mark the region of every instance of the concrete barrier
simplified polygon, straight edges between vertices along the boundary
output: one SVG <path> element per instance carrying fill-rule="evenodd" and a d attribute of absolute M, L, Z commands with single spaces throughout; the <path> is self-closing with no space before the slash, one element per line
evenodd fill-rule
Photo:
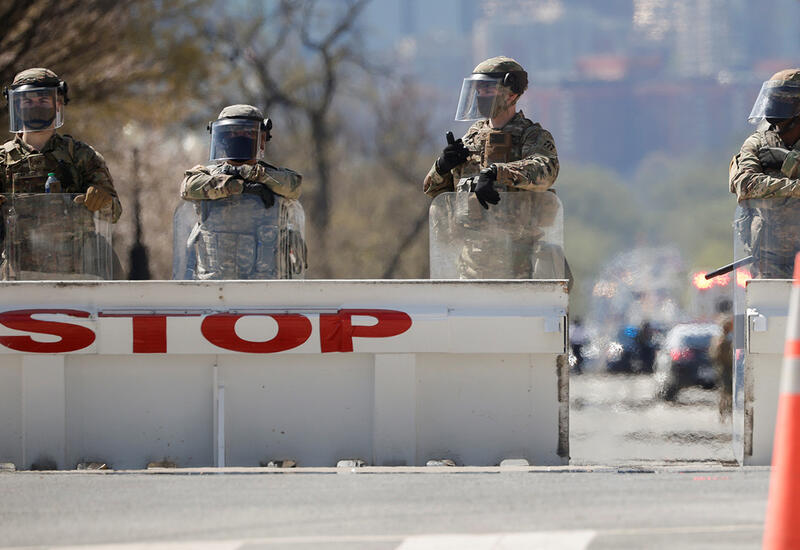
<path fill-rule="evenodd" d="M 743 361 L 735 361 L 734 386 L 733 441 L 735 456 L 741 465 L 770 465 L 771 461 L 787 320 L 789 300 L 792 284 L 792 280 L 752 280 L 747 283 L 744 314 L 745 340 L 745 352 Z"/>
<path fill-rule="evenodd" d="M 564 464 L 568 459 L 567 293 L 565 281 L 175 281 L 121 282 L 20 282 L 0 284 L 0 460 L 26 469 L 35 464 L 70 469 L 80 462 L 103 461 L 115 468 L 141 468 L 151 461 L 169 460 L 180 466 L 254 466 L 288 458 L 303 466 L 333 466 L 341 459 L 361 459 L 373 465 L 423 465 L 429 460 L 447 458 L 464 465 L 494 465 L 505 459 L 523 458 L 535 465 Z"/>

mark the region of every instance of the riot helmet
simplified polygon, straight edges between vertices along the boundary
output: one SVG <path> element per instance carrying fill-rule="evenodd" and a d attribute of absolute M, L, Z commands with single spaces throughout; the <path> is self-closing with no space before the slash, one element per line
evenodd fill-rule
<path fill-rule="evenodd" d="M 258 108 L 248 105 L 239 104 L 226 107 L 220 112 L 217 120 L 209 123 L 207 129 L 211 134 L 210 161 L 238 161 L 242 162 L 262 158 L 264 153 L 264 144 L 271 139 L 270 131 L 272 127 L 271 119 L 265 119 L 262 113 Z"/>
<path fill-rule="evenodd" d="M 5 88 L 3 92 L 9 106 L 10 131 L 14 133 L 40 131 L 62 127 L 64 121 L 63 112 L 63 106 L 69 101 L 67 84 L 52 71 L 45 68 L 31 68 L 18 73 L 15 77 L 10 87 Z"/>
<path fill-rule="evenodd" d="M 502 112 L 516 101 L 516 97 L 512 102 L 510 96 L 515 94 L 519 96 L 527 89 L 528 83 L 527 73 L 517 61 L 507 57 L 500 56 L 488 59 L 477 65 L 470 76 L 464 79 L 455 118 L 456 121 L 470 121 L 491 118 Z"/>
<path fill-rule="evenodd" d="M 779 72 L 763 83 L 762 87 L 749 116 L 748 121 L 753 124 L 757 124 L 763 120 L 766 120 L 773 125 L 781 121 L 794 118 L 800 115 L 800 69 L 788 69 Z"/>

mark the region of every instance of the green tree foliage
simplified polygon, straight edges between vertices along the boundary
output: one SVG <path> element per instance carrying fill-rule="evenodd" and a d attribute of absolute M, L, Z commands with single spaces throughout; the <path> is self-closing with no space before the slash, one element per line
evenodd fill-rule
<path fill-rule="evenodd" d="M 676 244 L 682 252 L 690 269 L 695 270 L 713 268 L 732 261 L 732 222 L 736 205 L 736 198 L 728 189 L 728 163 L 732 152 L 685 158 L 678 160 L 659 157 L 648 159 L 640 166 L 635 184 L 640 188 L 640 200 L 648 213 L 649 231 L 658 241 Z"/>
<path fill-rule="evenodd" d="M 564 163 L 555 187 L 564 207 L 565 249 L 575 280 L 572 293 L 574 297 L 573 306 L 583 308 L 586 296 L 591 290 L 596 274 L 600 267 L 620 251 L 633 247 L 646 229 L 637 198 L 619 176 L 605 169 L 597 167 L 577 167 Z"/>
<path fill-rule="evenodd" d="M 729 263 L 732 257 L 732 240 L 731 225 L 736 205 L 735 196 L 728 191 L 726 152 L 703 156 L 678 158 L 664 155 L 654 155 L 642 162 L 633 178 L 625 178 L 599 168 L 573 167 L 565 163 L 556 185 L 565 210 L 565 238 L 567 255 L 576 278 L 573 306 L 582 312 L 598 272 L 617 254 L 638 246 L 675 245 L 681 252 L 689 270 L 707 270 Z"/>

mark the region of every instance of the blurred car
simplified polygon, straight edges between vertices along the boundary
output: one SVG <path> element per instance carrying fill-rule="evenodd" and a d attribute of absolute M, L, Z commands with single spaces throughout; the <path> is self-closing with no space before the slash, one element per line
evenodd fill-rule
<path fill-rule="evenodd" d="M 717 375 L 709 355 L 709 347 L 714 336 L 720 334 L 720 327 L 712 323 L 689 323 L 677 325 L 670 330 L 666 337 L 662 348 L 657 355 L 655 366 L 655 376 L 658 397 L 673 402 L 681 389 L 692 386 L 699 386 L 705 389 L 713 389 L 717 384 Z"/>
<path fill-rule="evenodd" d="M 620 328 L 612 339 L 607 343 L 605 361 L 607 371 L 614 373 L 648 373 L 652 372 L 654 360 L 654 354 L 658 345 L 654 337 L 654 332 L 649 323 L 645 323 L 640 326 L 626 325 Z"/>
<path fill-rule="evenodd" d="M 621 327 L 607 345 L 605 358 L 606 368 L 609 372 L 622 373 L 632 373 L 638 370 L 638 366 L 640 351 L 637 336 L 639 332 L 638 326 L 630 325 L 626 325 Z"/>

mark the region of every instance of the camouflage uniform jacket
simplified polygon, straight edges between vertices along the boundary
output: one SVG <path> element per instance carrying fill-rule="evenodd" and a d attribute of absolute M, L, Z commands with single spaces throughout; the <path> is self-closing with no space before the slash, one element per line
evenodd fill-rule
<path fill-rule="evenodd" d="M 777 147 L 788 148 L 776 131 L 768 129 L 755 132 L 743 144 L 740 151 L 731 161 L 729 172 L 729 190 L 737 196 L 738 201 L 750 199 L 800 197 L 800 181 L 798 171 L 798 158 L 800 158 L 800 140 L 795 144 L 781 168 L 775 167 L 764 168 L 758 158 L 758 151 L 764 147 Z"/>
<path fill-rule="evenodd" d="M 736 194 L 742 211 L 734 224 L 736 237 L 743 246 L 743 253 L 756 255 L 758 260 L 749 267 L 754 278 L 791 278 L 795 255 L 800 247 L 800 178 L 787 176 L 797 171 L 793 163 L 800 151 L 800 142 L 796 143 L 782 166 L 762 166 L 757 153 L 763 147 L 787 147 L 777 132 L 769 129 L 756 131 L 745 141 L 740 151 L 731 161 L 729 176 L 729 190 Z"/>
<path fill-rule="evenodd" d="M 181 187 L 181 197 L 186 200 L 214 200 L 241 194 L 244 181 L 260 183 L 266 186 L 273 192 L 288 199 L 298 199 L 301 193 L 302 176 L 298 173 L 286 168 L 279 168 L 259 160 L 255 165 L 242 165 L 238 167 L 237 171 L 241 176 L 231 173 L 225 173 L 233 167 L 225 162 L 207 166 L 199 165 L 185 172 L 185 176 Z"/>
<path fill-rule="evenodd" d="M 84 193 L 91 185 L 109 193 L 113 197 L 112 206 L 112 221 L 116 222 L 120 217 L 122 210 L 112 179 L 104 159 L 97 151 L 90 146 L 70 136 L 54 133 L 39 152 L 23 141 L 19 135 L 4 144 L 0 149 L 0 193 L 21 192 L 44 192 L 43 186 L 49 172 L 54 172 L 60 183 L 60 192 L 69 193 Z M 30 183 L 22 185 L 23 180 Z"/>
<path fill-rule="evenodd" d="M 510 133 L 512 142 L 509 162 L 495 163 L 498 169 L 497 182 L 500 186 L 505 186 L 507 191 L 544 191 L 553 185 L 559 172 L 559 164 L 556 149 L 552 135 L 538 124 L 528 120 L 520 110 L 501 130 Z M 434 197 L 444 192 L 456 190 L 456 184 L 463 178 L 473 177 L 490 164 L 485 159 L 485 148 L 489 133 L 496 129 L 490 127 L 489 120 L 481 120 L 472 125 L 463 138 L 464 145 L 471 153 L 466 162 L 452 169 L 449 173 L 441 175 L 437 172 L 435 163 L 425 178 L 422 189 L 427 195 Z"/>

